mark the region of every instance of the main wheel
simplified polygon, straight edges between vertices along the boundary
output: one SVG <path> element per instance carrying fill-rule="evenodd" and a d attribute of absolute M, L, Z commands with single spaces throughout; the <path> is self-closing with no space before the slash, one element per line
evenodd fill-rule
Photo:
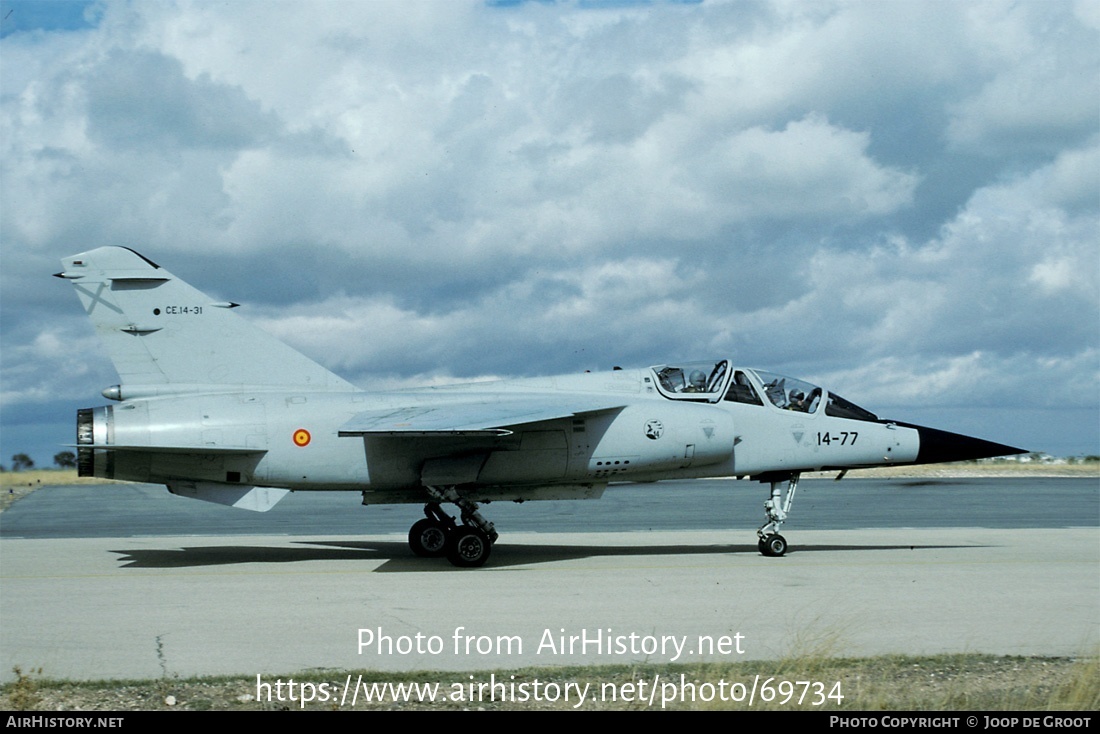
<path fill-rule="evenodd" d="M 777 534 L 767 536 L 767 537 L 760 542 L 761 550 L 765 555 L 777 557 L 782 556 L 787 552 L 787 543 L 784 537 Z"/>
<path fill-rule="evenodd" d="M 409 532 L 409 545 L 414 554 L 423 557 L 441 557 L 446 553 L 447 541 L 447 532 L 444 526 L 436 520 L 426 518 L 414 523 Z"/>
<path fill-rule="evenodd" d="M 446 551 L 448 560 L 457 567 L 478 567 L 484 565 L 490 554 L 492 544 L 487 535 L 477 527 L 470 525 L 462 525 L 451 533 Z"/>

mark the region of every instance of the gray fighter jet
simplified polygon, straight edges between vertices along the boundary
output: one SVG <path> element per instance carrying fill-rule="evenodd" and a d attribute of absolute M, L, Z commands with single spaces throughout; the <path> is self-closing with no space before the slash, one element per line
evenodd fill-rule
<path fill-rule="evenodd" d="M 498 534 L 477 508 L 481 502 L 598 498 L 609 483 L 711 477 L 747 478 L 770 484 L 765 523 L 757 532 L 762 555 L 783 556 L 788 542 L 777 532 L 789 513 L 801 472 L 955 461 L 1022 453 L 1021 449 L 930 428 L 886 420 L 815 384 L 721 360 L 376 393 L 359 389 L 238 316 L 235 303 L 216 302 L 140 254 L 126 248 L 104 247 L 64 259 L 60 277 L 71 282 L 122 379 L 102 393 L 117 404 L 77 411 L 79 475 L 164 484 L 174 494 L 259 511 L 268 510 L 289 491 L 334 490 L 361 492 L 363 504 L 422 503 L 425 515 L 409 530 L 410 549 L 420 556 L 445 556 L 457 567 L 484 565 Z M 458 506 L 461 523 L 442 510 L 445 502 Z"/>

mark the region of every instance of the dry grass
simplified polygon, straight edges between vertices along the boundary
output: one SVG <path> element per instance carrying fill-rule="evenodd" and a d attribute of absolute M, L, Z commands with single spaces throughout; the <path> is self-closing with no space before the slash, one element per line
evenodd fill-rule
<path fill-rule="evenodd" d="M 738 664 L 648 665 L 562 668 L 533 668 L 495 672 L 496 680 L 531 686 L 536 681 L 563 689 L 566 683 L 590 686 L 582 710 L 638 710 L 651 709 L 706 710 L 925 711 L 1091 711 L 1100 710 L 1100 670 L 1096 659 L 1009 657 L 984 655 L 894 656 L 863 659 L 836 659 L 813 655 L 776 661 L 752 661 Z M 105 711 L 150 710 L 262 710 L 304 708 L 314 710 L 351 709 L 350 700 L 340 707 L 337 700 L 315 701 L 302 706 L 298 701 L 257 700 L 256 675 L 235 677 L 85 682 L 54 681 L 19 672 L 18 680 L 0 688 L 0 710 Z M 339 691 L 348 675 L 367 683 L 437 683 L 442 694 L 469 689 L 470 681 L 488 683 L 489 671 L 386 674 L 369 671 L 313 671 L 289 675 L 264 674 L 266 682 L 327 683 Z M 479 700 L 452 700 L 358 703 L 354 709 L 425 709 L 572 710 L 578 701 L 494 701 L 486 694 Z M 714 691 L 748 691 L 756 682 L 754 701 L 717 700 Z M 646 699 L 651 689 L 656 691 L 653 702 L 638 699 L 639 690 Z M 662 705 L 662 697 L 676 698 Z"/>
<path fill-rule="evenodd" d="M 76 469 L 34 469 L 25 471 L 0 473 L 0 489 L 6 490 L 13 487 L 62 486 L 68 485 L 112 483 L 112 480 L 96 478 L 78 477 Z"/>
<path fill-rule="evenodd" d="M 0 512 L 23 497 L 44 486 L 60 486 L 94 484 L 105 484 L 114 483 L 110 480 L 78 477 L 76 469 L 36 469 L 24 471 L 0 473 Z"/>
<path fill-rule="evenodd" d="M 1036 462 L 999 461 L 968 462 L 906 466 L 884 467 L 854 470 L 848 473 L 847 478 L 873 477 L 922 478 L 926 477 L 949 478 L 1018 477 L 1067 477 L 1071 478 L 1094 477 L 1100 478 L 1100 461 L 1087 461 L 1059 464 Z M 814 476 L 835 477 L 836 471 L 803 475 Z"/>

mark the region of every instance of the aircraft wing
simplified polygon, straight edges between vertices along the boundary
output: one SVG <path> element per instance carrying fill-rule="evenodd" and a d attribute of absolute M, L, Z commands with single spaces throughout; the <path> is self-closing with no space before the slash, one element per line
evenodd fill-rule
<path fill-rule="evenodd" d="M 627 405 L 621 399 L 542 396 L 489 401 L 448 403 L 438 405 L 370 410 L 358 414 L 338 429 L 341 437 L 369 435 L 411 436 L 502 436 L 511 434 L 514 427 L 537 422 L 571 417 L 579 414 L 619 409 Z"/>

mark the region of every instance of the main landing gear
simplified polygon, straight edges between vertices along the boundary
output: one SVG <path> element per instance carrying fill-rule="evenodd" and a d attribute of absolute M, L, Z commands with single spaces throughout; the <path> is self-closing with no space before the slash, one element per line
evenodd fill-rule
<path fill-rule="evenodd" d="M 762 555 L 776 557 L 783 556 L 787 551 L 788 547 L 786 539 L 777 532 L 781 524 L 786 520 L 792 505 L 800 475 L 796 471 L 784 479 L 774 479 L 770 482 L 771 486 L 770 498 L 764 502 L 765 512 L 768 522 L 757 530 L 758 539 L 758 548 Z M 785 497 L 782 492 L 781 486 L 785 481 L 787 485 Z"/>
<path fill-rule="evenodd" d="M 409 545 L 414 554 L 423 557 L 446 557 L 456 567 L 478 567 L 484 565 L 498 536 L 493 525 L 480 514 L 476 503 L 460 496 L 454 487 L 435 487 L 427 486 L 426 491 L 433 500 L 424 506 L 425 518 L 414 523 L 409 533 Z M 447 515 L 441 508 L 441 502 L 451 502 L 458 506 L 461 512 L 462 524 L 457 524 L 452 516 Z"/>

